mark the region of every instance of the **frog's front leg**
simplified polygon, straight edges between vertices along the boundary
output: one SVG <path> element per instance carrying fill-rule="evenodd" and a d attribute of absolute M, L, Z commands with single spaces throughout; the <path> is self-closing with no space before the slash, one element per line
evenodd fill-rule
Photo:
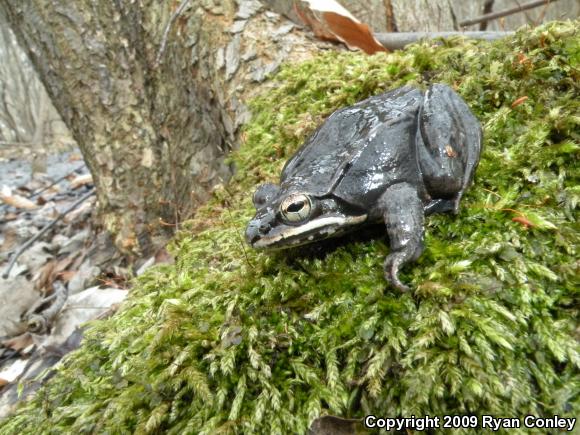
<path fill-rule="evenodd" d="M 423 204 L 419 198 L 415 187 L 407 183 L 401 183 L 390 186 L 379 199 L 378 205 L 383 216 L 389 238 L 391 251 L 387 257 L 384 266 L 385 277 L 392 285 L 401 290 L 410 289 L 398 279 L 398 271 L 404 264 L 416 260 L 421 254 L 423 250 L 424 218 Z"/>

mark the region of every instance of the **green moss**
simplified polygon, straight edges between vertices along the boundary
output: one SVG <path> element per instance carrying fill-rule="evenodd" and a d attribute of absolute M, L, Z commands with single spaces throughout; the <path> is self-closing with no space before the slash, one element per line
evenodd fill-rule
<path fill-rule="evenodd" d="M 327 413 L 349 417 L 478 413 L 504 417 L 579 415 L 578 281 L 576 208 L 579 201 L 579 53 L 578 22 L 549 24 L 494 43 L 451 40 L 441 46 L 415 45 L 400 53 L 367 56 L 357 53 L 327 53 L 311 61 L 287 67 L 275 77 L 277 86 L 253 103 L 254 119 L 247 129 L 245 144 L 232 158 L 239 168 L 233 183 L 218 192 L 173 243 L 176 265 L 159 267 L 140 277 L 123 309 L 111 319 L 94 323 L 81 349 L 71 354 L 58 374 L 13 416 L 0 423 L 0 433 L 152 433 L 304 433 L 313 418 Z M 449 82 L 467 101 L 484 126 L 485 147 L 474 185 L 464 197 L 460 216 L 440 215 L 427 218 L 426 251 L 417 264 L 405 268 L 401 277 L 416 289 L 404 294 L 385 285 L 381 264 L 388 250 L 384 238 L 346 243 L 322 255 L 264 254 L 248 249 L 241 240 L 245 224 L 253 214 L 250 197 L 257 182 L 275 181 L 284 162 L 323 118 L 338 108 L 408 82 L 425 86 L 430 82 Z"/>

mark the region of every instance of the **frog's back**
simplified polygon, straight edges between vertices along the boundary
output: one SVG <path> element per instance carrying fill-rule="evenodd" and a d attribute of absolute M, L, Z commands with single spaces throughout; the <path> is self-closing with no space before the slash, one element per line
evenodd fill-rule
<path fill-rule="evenodd" d="M 417 115 L 423 96 L 421 91 L 407 86 L 364 100 L 352 106 L 341 109 L 333 113 L 286 164 L 281 175 L 281 188 L 304 191 L 317 195 L 331 193 L 353 204 L 363 207 L 374 201 L 387 187 L 403 178 L 416 177 L 416 160 L 412 146 L 417 128 Z"/>

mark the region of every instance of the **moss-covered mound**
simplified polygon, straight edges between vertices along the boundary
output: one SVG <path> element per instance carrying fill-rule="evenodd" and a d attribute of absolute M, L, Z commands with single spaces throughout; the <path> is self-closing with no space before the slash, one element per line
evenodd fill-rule
<path fill-rule="evenodd" d="M 288 67 L 275 77 L 278 86 L 254 102 L 254 119 L 247 129 L 243 148 L 233 156 L 239 171 L 233 183 L 219 191 L 174 242 L 176 265 L 159 267 L 140 278 L 122 310 L 111 319 L 94 324 L 81 349 L 68 357 L 63 369 L 15 415 L 0 424 L 0 433 L 231 433 L 304 433 L 314 417 L 325 414 L 357 418 L 371 413 L 382 416 L 408 416 L 476 413 L 505 417 L 580 415 L 578 263 L 579 234 L 575 215 L 580 196 L 578 159 L 580 58 L 578 21 L 522 30 L 515 37 L 493 43 L 452 40 L 440 46 L 416 45 L 403 52 L 369 57 L 358 53 L 329 53 L 300 65 Z M 406 83 L 425 84 L 444 81 L 458 90 L 484 125 L 485 147 L 473 187 L 466 193 L 459 216 L 439 215 L 427 218 L 426 251 L 418 262 L 403 269 L 401 278 L 415 289 L 407 294 L 386 286 L 381 266 L 388 249 L 384 237 L 344 243 L 319 255 L 300 256 L 298 251 L 268 255 L 250 250 L 241 240 L 245 225 L 252 215 L 251 194 L 257 183 L 276 180 L 283 163 L 323 118 L 338 108 Z"/>

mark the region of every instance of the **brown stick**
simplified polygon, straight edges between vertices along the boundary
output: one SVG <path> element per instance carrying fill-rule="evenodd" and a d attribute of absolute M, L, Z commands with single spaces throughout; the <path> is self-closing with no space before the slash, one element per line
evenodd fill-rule
<path fill-rule="evenodd" d="M 466 20 L 459 23 L 459 25 L 463 27 L 483 22 L 510 15 L 526 10 L 534 8 L 540 6 L 555 2 L 556 0 L 534 0 L 536 1 L 529 2 L 516 7 L 499 11 L 492 13 L 486 14 L 476 18 Z"/>
<path fill-rule="evenodd" d="M 375 33 L 374 36 L 384 47 L 390 50 L 394 50 L 401 49 L 408 45 L 423 39 L 445 38 L 457 36 L 462 36 L 467 38 L 476 39 L 492 40 L 499 39 L 514 33 L 514 32 L 507 32 L 489 31 L 487 32 L 467 31 L 465 32 L 408 32 L 386 33 Z"/>
<path fill-rule="evenodd" d="M 485 15 L 491 13 L 493 9 L 494 0 L 485 0 L 483 7 L 483 12 L 482 10 L 483 15 Z M 487 29 L 488 21 L 486 20 L 482 22 L 481 21 L 479 28 L 480 31 L 484 31 Z"/>
<path fill-rule="evenodd" d="M 397 24 L 396 21 L 392 4 L 391 0 L 384 0 L 384 5 L 386 14 L 386 27 L 388 32 L 398 32 Z"/>

